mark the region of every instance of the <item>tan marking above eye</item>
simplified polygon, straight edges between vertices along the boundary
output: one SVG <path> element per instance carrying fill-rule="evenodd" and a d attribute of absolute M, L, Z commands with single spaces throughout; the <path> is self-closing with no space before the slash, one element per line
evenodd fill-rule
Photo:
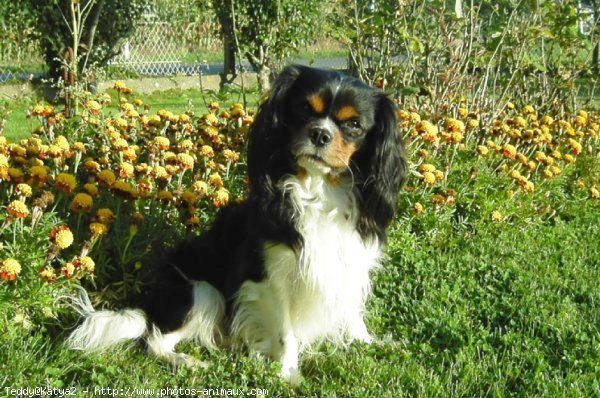
<path fill-rule="evenodd" d="M 345 105 L 338 109 L 335 115 L 335 116 L 337 120 L 343 122 L 351 119 L 356 118 L 360 115 L 359 114 L 357 110 L 354 106 L 350 105 Z"/>
<path fill-rule="evenodd" d="M 308 101 L 313 111 L 319 114 L 324 112 L 325 110 L 325 101 L 320 95 L 316 94 L 309 97 Z"/>

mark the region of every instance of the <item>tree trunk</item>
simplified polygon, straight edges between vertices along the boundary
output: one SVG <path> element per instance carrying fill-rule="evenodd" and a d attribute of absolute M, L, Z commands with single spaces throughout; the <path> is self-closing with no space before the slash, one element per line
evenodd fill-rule
<path fill-rule="evenodd" d="M 270 90 L 271 79 L 271 69 L 266 65 L 259 65 L 257 69 L 257 76 L 259 88 L 261 92 L 265 92 L 269 90 Z"/>

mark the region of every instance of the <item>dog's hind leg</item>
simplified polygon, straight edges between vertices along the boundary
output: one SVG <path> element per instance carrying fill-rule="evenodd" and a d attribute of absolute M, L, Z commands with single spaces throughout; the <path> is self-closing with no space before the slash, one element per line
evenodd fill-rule
<path fill-rule="evenodd" d="M 174 352 L 176 345 L 182 341 L 193 340 L 205 347 L 214 348 L 218 345 L 223 337 L 222 324 L 225 311 L 225 301 L 221 293 L 209 283 L 202 281 L 193 283 L 192 296 L 193 294 L 192 306 L 180 328 L 163 334 L 156 326 L 147 339 L 148 351 L 176 366 L 207 366 L 201 361 L 188 355 Z"/>

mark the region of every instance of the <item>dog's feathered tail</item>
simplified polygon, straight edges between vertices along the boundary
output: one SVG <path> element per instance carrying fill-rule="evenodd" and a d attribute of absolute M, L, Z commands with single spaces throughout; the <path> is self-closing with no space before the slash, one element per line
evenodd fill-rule
<path fill-rule="evenodd" d="M 128 340 L 135 340 L 146 334 L 148 328 L 145 313 L 138 309 L 125 309 L 117 311 L 110 311 L 106 310 L 96 311 L 93 307 L 85 290 L 81 289 L 78 297 L 73 300 L 72 306 L 84 319 L 83 323 L 76 328 L 71 334 L 67 340 L 67 344 L 71 349 L 89 352 L 101 352 L 113 346 Z"/>

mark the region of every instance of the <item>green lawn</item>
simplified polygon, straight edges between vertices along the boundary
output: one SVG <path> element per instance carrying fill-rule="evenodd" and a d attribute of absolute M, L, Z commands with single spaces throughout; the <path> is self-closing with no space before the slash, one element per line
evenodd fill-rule
<path fill-rule="evenodd" d="M 600 238 L 598 207 L 573 205 L 568 220 L 558 217 L 551 222 L 533 226 L 479 225 L 475 234 L 466 235 L 459 231 L 436 245 L 425 235 L 420 236 L 409 232 L 409 223 L 400 221 L 394 225 L 389 242 L 389 257 L 382 272 L 376 275 L 374 297 L 370 300 L 368 326 L 379 341 L 372 345 L 352 344 L 345 350 L 326 344 L 301 357 L 305 380 L 296 391 L 277 379 L 277 365 L 237 352 L 209 352 L 189 344 L 182 346 L 181 350 L 201 357 L 211 363 L 207 370 L 174 369 L 146 355 L 138 345 L 116 350 L 103 355 L 86 357 L 64 349 L 62 343 L 67 329 L 73 326 L 73 318 L 47 330 L 26 330 L 12 318 L 0 317 L 0 339 L 3 349 L 0 353 L 1 386 L 73 386 L 81 397 L 83 389 L 97 387 L 130 388 L 260 388 L 269 390 L 269 396 L 390 396 L 456 396 L 591 397 L 600 394 L 598 375 L 600 370 L 598 321 Z M 1 309 L 12 304 L 3 302 Z"/>

